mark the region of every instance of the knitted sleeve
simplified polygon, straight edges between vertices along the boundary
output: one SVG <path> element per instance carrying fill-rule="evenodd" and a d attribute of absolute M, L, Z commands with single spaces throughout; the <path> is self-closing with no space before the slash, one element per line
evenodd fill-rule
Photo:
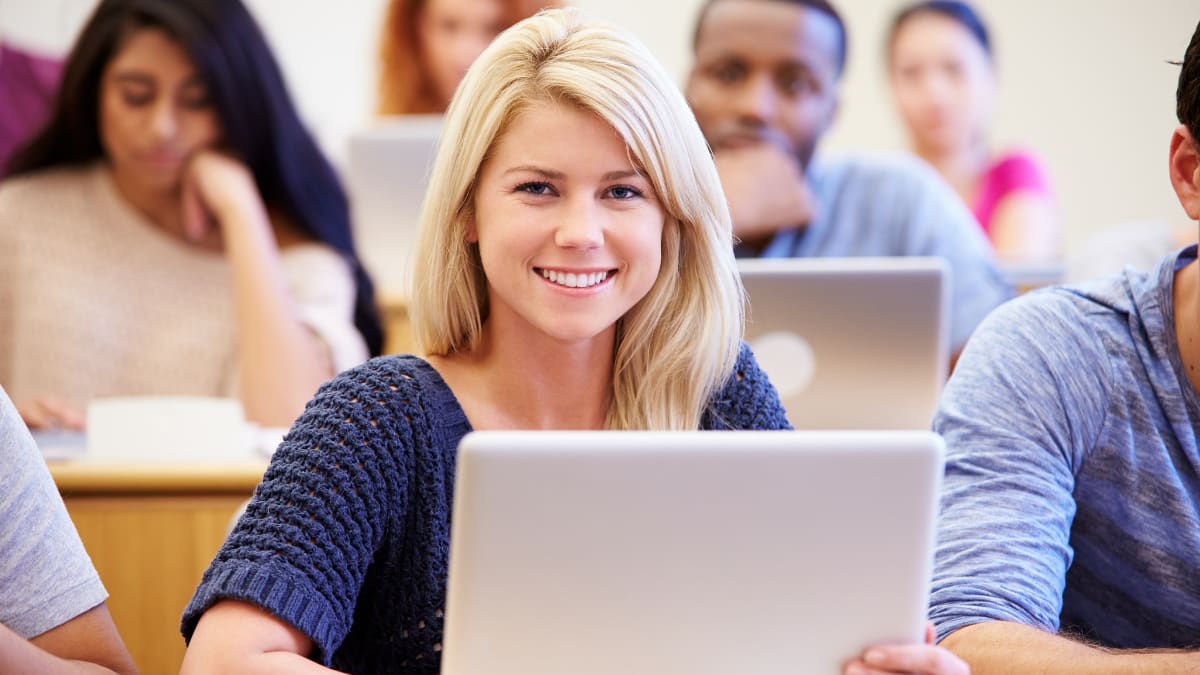
<path fill-rule="evenodd" d="M 776 390 L 758 364 L 749 346 L 743 342 L 733 373 L 722 389 L 716 394 L 702 421 L 702 428 L 716 430 L 758 430 L 791 429 Z"/>
<path fill-rule="evenodd" d="M 384 537 L 400 536 L 395 532 L 408 505 L 407 482 L 417 444 L 429 444 L 428 423 L 419 385 L 396 359 L 377 359 L 342 374 L 322 386 L 280 445 L 255 495 L 206 573 L 183 617 L 181 630 L 189 640 L 202 613 L 220 599 L 238 599 L 261 607 L 303 632 L 315 642 L 318 659 L 327 664 L 350 631 L 359 590 Z"/>

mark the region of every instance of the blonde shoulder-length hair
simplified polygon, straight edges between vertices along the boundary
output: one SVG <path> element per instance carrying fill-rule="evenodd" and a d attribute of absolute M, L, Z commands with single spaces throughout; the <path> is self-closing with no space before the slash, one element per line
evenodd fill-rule
<path fill-rule="evenodd" d="M 730 217 L 710 151 L 680 91 L 647 49 L 624 31 L 608 25 L 583 20 L 575 9 L 545 11 L 506 30 L 476 61 L 453 98 L 446 117 L 421 219 L 410 311 L 417 347 L 422 353 L 444 355 L 475 349 L 488 311 L 488 291 L 476 244 L 468 244 L 467 229 L 474 215 L 474 190 L 482 163 L 506 127 L 531 104 L 549 100 L 570 104 L 598 115 L 621 135 L 638 167 L 644 170 L 665 212 L 661 269 L 649 293 L 618 322 L 613 365 L 613 390 L 604 426 L 611 429 L 697 429 L 712 396 L 731 376 L 740 348 L 743 325 L 743 291 L 735 264 Z"/>

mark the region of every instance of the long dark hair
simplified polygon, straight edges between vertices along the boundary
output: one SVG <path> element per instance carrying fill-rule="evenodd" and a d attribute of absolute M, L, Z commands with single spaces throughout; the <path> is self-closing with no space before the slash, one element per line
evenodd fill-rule
<path fill-rule="evenodd" d="M 352 266 L 357 288 L 354 321 L 373 356 L 382 352 L 383 335 L 372 283 L 354 249 L 347 198 L 335 172 L 299 119 L 277 64 L 257 23 L 239 0 L 102 0 L 87 22 L 66 61 L 59 90 L 49 119 L 43 130 L 13 156 L 8 166 L 10 177 L 58 165 L 86 163 L 105 156 L 99 135 L 99 92 L 102 73 L 130 30 L 146 27 L 161 28 L 179 42 L 203 80 L 222 126 L 224 143 L 251 169 L 263 201 L 283 214 L 304 233 L 338 251 Z"/>

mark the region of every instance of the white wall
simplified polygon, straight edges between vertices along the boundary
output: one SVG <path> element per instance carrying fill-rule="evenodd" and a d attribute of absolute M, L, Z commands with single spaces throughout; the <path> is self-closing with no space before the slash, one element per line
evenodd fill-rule
<path fill-rule="evenodd" d="M 1046 161 L 1055 181 L 1065 219 L 1068 245 L 1107 225 L 1134 220 L 1185 220 L 1166 181 L 1166 147 L 1174 122 L 1174 92 L 1178 69 L 1164 61 L 1180 58 L 1200 15 L 1196 0 L 1149 0 L 1141 4 L 1120 0 L 976 0 L 994 34 L 1002 89 L 993 138 L 998 147 L 1018 143 L 1034 148 Z M 277 51 L 302 112 L 329 153 L 340 160 L 349 130 L 369 120 L 373 94 L 377 24 L 386 0 L 247 0 Z M 904 145 L 883 77 L 881 43 L 888 20 L 903 0 L 840 0 L 851 31 L 851 51 L 839 123 L 824 145 L 831 149 L 896 149 Z M 647 43 L 681 81 L 689 60 L 692 24 L 701 0 L 575 0 L 590 14 L 625 25 Z M 0 0 L 0 35 L 54 51 L 65 50 L 94 0 Z"/>

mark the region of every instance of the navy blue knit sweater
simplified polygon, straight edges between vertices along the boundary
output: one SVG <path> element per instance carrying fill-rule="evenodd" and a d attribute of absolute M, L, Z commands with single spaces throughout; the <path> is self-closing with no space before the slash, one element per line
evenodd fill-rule
<path fill-rule="evenodd" d="M 209 567 L 182 619 L 182 633 L 189 640 L 202 613 L 220 598 L 240 599 L 264 608 L 308 635 L 316 643 L 315 659 L 334 668 L 354 673 L 438 673 L 440 660 L 456 448 L 460 439 L 471 429 L 464 411 L 438 373 L 427 362 L 412 356 L 380 357 L 338 376 L 322 387 L 280 445 L 246 512 Z M 743 346 L 734 375 L 714 400 L 701 423 L 703 429 L 775 429 L 788 427 L 778 397 L 747 347 Z"/>

